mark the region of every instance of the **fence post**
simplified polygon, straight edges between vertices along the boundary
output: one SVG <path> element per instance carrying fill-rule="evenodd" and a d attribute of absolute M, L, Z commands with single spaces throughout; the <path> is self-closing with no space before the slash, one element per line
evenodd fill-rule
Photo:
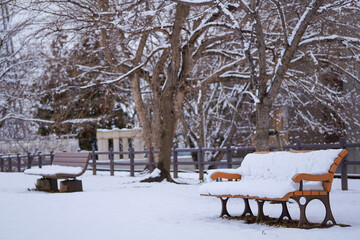
<path fill-rule="evenodd" d="M 21 160 L 19 152 L 17 155 L 17 168 L 18 172 L 21 172 Z"/>
<path fill-rule="evenodd" d="M 31 161 L 32 163 L 30 154 L 28 151 L 27 156 L 27 168 L 30 169 L 32 164 Z"/>
<path fill-rule="evenodd" d="M 174 178 L 178 178 L 178 154 L 176 150 L 177 146 L 178 145 L 174 145 L 172 150 L 173 152 L 173 176 Z"/>
<path fill-rule="evenodd" d="M 0 171 L 3 172 L 4 168 L 4 162 L 3 157 L 0 157 Z"/>
<path fill-rule="evenodd" d="M 96 155 L 95 150 L 95 146 L 93 143 L 92 150 L 92 161 L 93 175 L 96 175 Z"/>
<path fill-rule="evenodd" d="M 113 148 L 110 148 L 109 154 L 110 164 L 110 176 L 114 176 L 114 159 Z"/>
<path fill-rule="evenodd" d="M 42 159 L 41 152 L 38 152 L 38 162 L 39 168 L 42 168 Z"/>
<path fill-rule="evenodd" d="M 227 168 L 232 168 L 232 155 L 231 144 L 228 142 L 226 146 L 226 152 L 227 164 Z"/>
<path fill-rule="evenodd" d="M 199 180 L 204 180 L 204 163 L 203 154 L 202 145 L 199 145 L 198 154 L 198 160 L 199 176 Z"/>
<path fill-rule="evenodd" d="M 12 165 L 11 156 L 9 153 L 8 160 L 8 172 L 12 172 Z"/>
<path fill-rule="evenodd" d="M 130 166 L 130 176 L 132 177 L 136 176 L 134 174 L 134 159 L 135 155 L 134 153 L 134 149 L 131 147 L 129 150 Z"/>
<path fill-rule="evenodd" d="M 155 167 L 154 166 L 154 148 L 151 146 L 150 145 L 149 152 L 149 168 L 150 172 L 154 172 L 153 171 Z"/>
<path fill-rule="evenodd" d="M 52 165 L 54 158 L 54 153 L 52 150 L 50 153 L 50 165 Z"/>
<path fill-rule="evenodd" d="M 347 156 L 345 156 L 342 161 L 341 164 L 341 184 L 342 190 L 348 190 L 348 184 L 347 167 Z M 345 138 L 341 138 L 340 140 L 340 144 L 342 148 L 347 148 L 345 147 L 346 143 L 346 139 Z"/>
<path fill-rule="evenodd" d="M 302 148 L 301 143 L 302 145 L 301 140 L 298 139 L 296 142 L 296 144 L 297 148 L 296 146 L 297 150 L 301 150 Z"/>

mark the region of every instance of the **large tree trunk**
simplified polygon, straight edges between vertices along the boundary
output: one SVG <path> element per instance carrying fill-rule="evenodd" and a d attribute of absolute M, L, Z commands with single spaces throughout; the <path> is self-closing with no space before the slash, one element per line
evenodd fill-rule
<path fill-rule="evenodd" d="M 256 151 L 268 151 L 269 149 L 269 140 L 270 118 L 271 105 L 267 105 L 263 103 L 259 104 L 257 104 L 256 111 L 256 132 L 255 137 Z"/>
<path fill-rule="evenodd" d="M 161 123 L 160 149 L 160 153 L 158 167 L 161 171 L 162 178 L 171 181 L 170 171 L 171 159 L 171 153 L 175 131 L 177 119 L 175 115 L 174 108 L 174 102 L 172 90 L 168 92 L 162 96 L 160 109 L 162 118 Z"/>
<path fill-rule="evenodd" d="M 142 181 L 149 182 L 166 180 L 170 182 L 174 182 L 170 175 L 171 159 L 171 154 L 173 145 L 173 141 L 175 134 L 177 123 L 178 117 L 179 119 L 179 114 L 177 114 L 179 110 L 179 103 L 174 98 L 172 93 L 168 92 L 167 94 L 162 96 L 160 105 L 161 117 L 162 115 L 161 122 L 161 127 L 159 128 L 160 132 L 160 146 L 159 148 L 160 152 L 159 157 L 158 166 L 157 166 L 160 171 L 160 176 L 154 178 L 150 178 Z"/>

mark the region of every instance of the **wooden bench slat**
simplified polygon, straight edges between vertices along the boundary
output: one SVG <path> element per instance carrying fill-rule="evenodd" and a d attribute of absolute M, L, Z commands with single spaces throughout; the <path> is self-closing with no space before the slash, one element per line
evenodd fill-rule
<path fill-rule="evenodd" d="M 85 159 L 66 159 L 60 158 L 62 159 L 57 159 L 55 160 L 54 158 L 53 164 L 55 164 L 59 162 L 66 163 L 85 163 L 89 160 Z"/>
<path fill-rule="evenodd" d="M 73 163 L 69 162 L 65 163 L 59 162 L 55 164 L 52 165 L 64 166 L 75 167 L 79 167 L 84 168 L 86 165 L 86 163 Z"/>
<path fill-rule="evenodd" d="M 314 181 L 331 181 L 333 177 L 333 174 L 329 173 L 325 174 L 321 174 L 317 175 L 312 174 L 300 173 L 301 174 L 297 174 L 291 179 L 295 182 L 300 182 L 301 180 Z"/>
<path fill-rule="evenodd" d="M 234 179 L 241 179 L 241 175 L 239 174 L 233 173 L 217 172 L 211 175 L 211 179 L 215 180 L 215 179 L 219 178 Z"/>
<path fill-rule="evenodd" d="M 338 165 L 335 163 L 333 163 L 330 168 L 329 173 L 335 173 L 337 169 Z"/>

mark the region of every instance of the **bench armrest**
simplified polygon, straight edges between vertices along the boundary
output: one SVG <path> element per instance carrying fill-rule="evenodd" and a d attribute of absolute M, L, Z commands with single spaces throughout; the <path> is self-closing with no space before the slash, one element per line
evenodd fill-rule
<path fill-rule="evenodd" d="M 210 175 L 212 176 L 210 176 L 212 180 L 216 180 L 217 178 L 234 179 L 241 179 L 241 175 L 237 173 L 232 173 L 220 172 L 216 172 L 212 174 Z"/>
<path fill-rule="evenodd" d="M 303 180 L 310 181 L 332 181 L 333 177 L 333 173 L 319 174 L 312 174 L 300 173 L 293 176 L 292 179 L 295 182 L 299 182 Z"/>

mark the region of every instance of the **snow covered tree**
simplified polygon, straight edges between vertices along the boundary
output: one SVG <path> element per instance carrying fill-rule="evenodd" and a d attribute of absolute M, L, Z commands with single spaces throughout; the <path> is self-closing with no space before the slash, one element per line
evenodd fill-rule
<path fill-rule="evenodd" d="M 118 69 L 106 61 L 108 51 L 113 50 L 115 55 L 116 48 L 103 48 L 102 29 L 107 23 L 101 21 L 102 16 L 99 15 L 97 1 L 30 1 L 16 4 L 16 6 L 24 11 L 30 11 L 37 15 L 38 21 L 34 23 L 32 38 L 38 40 L 38 51 L 36 55 L 42 60 L 38 63 L 37 70 L 42 73 L 34 84 L 36 91 L 36 121 L 40 123 L 39 134 L 46 135 L 54 133 L 58 135 L 69 134 L 76 134 L 79 139 L 82 148 L 91 149 L 91 143 L 95 142 L 96 128 L 125 127 L 127 123 L 135 124 L 129 120 L 124 112 L 131 115 L 131 103 L 127 99 L 130 94 L 129 85 L 122 83 L 115 83 L 111 85 L 101 84 L 105 81 L 118 76 Z M 118 36 L 114 36 L 115 42 Z"/>
<path fill-rule="evenodd" d="M 360 125 L 355 121 L 351 121 L 357 114 L 356 107 L 346 105 L 348 101 L 358 101 L 357 91 L 343 91 L 337 86 L 345 83 L 358 82 L 359 62 L 359 35 L 354 29 L 358 27 L 359 6 L 358 2 L 345 0 L 329 1 L 322 0 L 288 1 L 273 0 L 225 1 L 209 0 L 159 1 L 122 1 L 106 0 L 50 1 L 29 1 L 32 10 L 46 16 L 38 27 L 37 32 L 43 42 L 53 42 L 58 37 L 57 46 L 44 48 L 41 52 L 49 59 L 45 84 L 42 104 L 53 104 L 53 96 L 62 100 L 47 110 L 61 109 L 60 103 L 72 96 L 78 96 L 80 113 L 74 110 L 76 104 L 68 104 L 61 112 L 58 122 L 66 124 L 67 119 L 78 120 L 106 116 L 108 110 L 112 112 L 115 101 L 135 109 L 144 134 L 146 146 L 161 150 L 156 159 L 161 175 L 156 180 L 171 180 L 170 171 L 171 150 L 180 119 L 183 127 L 191 130 L 193 143 L 202 144 L 220 139 L 229 141 L 232 136 L 238 136 L 241 122 L 246 120 L 248 128 L 256 127 L 255 143 L 258 151 L 268 149 L 270 122 L 277 119 L 275 110 L 284 105 L 293 107 L 296 121 L 305 122 L 312 128 L 316 125 L 324 131 L 337 126 L 339 130 L 350 124 Z M 88 112 L 95 100 L 95 94 L 113 107 L 95 116 Z M 321 115 L 309 111 L 308 106 L 316 104 L 325 107 Z M 124 104 L 124 99 L 131 90 L 131 100 Z M 342 84 L 329 84 L 333 78 Z M 119 97 L 114 101 L 109 101 L 109 96 Z M 255 116 L 251 122 L 253 112 Z"/>
<path fill-rule="evenodd" d="M 153 3 L 144 1 L 145 3 L 133 5 L 131 9 L 132 13 L 124 16 L 136 16 L 131 26 L 141 26 L 132 31 L 136 37 L 136 44 L 129 44 L 136 46 L 132 61 L 133 65 L 130 71 L 123 76 L 130 75 L 133 96 L 139 118 L 145 134 L 145 139 L 147 146 L 153 146 L 160 149 L 158 164 L 161 174 L 156 180 L 167 179 L 171 181 L 170 174 L 170 164 L 171 150 L 178 122 L 181 116 L 186 94 L 192 91 L 197 91 L 209 84 L 220 81 L 239 80 L 239 75 L 229 72 L 245 61 L 241 51 L 236 51 L 232 27 L 217 6 L 210 1 L 186 1 Z M 225 8 L 229 11 L 236 9 L 230 4 Z M 151 23 L 151 25 L 140 25 L 139 22 Z"/>
<path fill-rule="evenodd" d="M 5 140 L 26 140 L 33 138 L 33 134 L 37 127 L 36 123 L 26 121 L 31 118 L 32 96 L 31 88 L 32 82 L 30 76 L 35 73 L 31 70 L 33 57 L 28 47 L 28 40 L 25 32 L 28 28 L 32 15 L 23 16 L 21 9 L 16 8 L 13 4 L 17 1 L 2 1 L 0 3 L 1 12 L 0 19 L 0 139 Z"/>
<path fill-rule="evenodd" d="M 237 84 L 233 82 L 217 82 L 203 87 L 198 91 L 188 93 L 183 109 L 183 114 L 181 118 L 181 127 L 182 131 L 181 136 L 183 136 L 190 147 L 197 147 L 201 146 L 207 148 L 219 147 L 223 148 L 230 143 L 233 145 L 251 145 L 252 130 L 255 126 L 252 120 L 252 114 L 254 107 L 250 93 L 248 91 L 249 83 L 243 84 Z M 212 152 L 211 155 L 206 156 L 213 161 L 220 161 L 226 152 Z M 194 154 L 196 160 L 196 154 Z"/>
<path fill-rule="evenodd" d="M 51 48 L 52 54 L 49 56 L 43 55 L 47 59 L 40 87 L 38 86 L 41 90 L 40 103 L 38 108 L 37 117 L 43 119 L 49 120 L 49 122 L 40 124 L 40 132 L 43 136 L 52 133 L 56 133 L 56 135 L 75 134 L 80 141 L 80 148 L 91 150 L 92 144 L 95 143 L 96 128 L 110 128 L 114 127 L 121 128 L 125 127 L 127 120 L 124 111 L 126 108 L 126 94 L 120 94 L 116 85 L 105 86 L 100 84 L 96 84 L 82 88 L 90 82 L 103 81 L 105 77 L 101 72 L 110 67 L 106 65 L 100 50 L 100 45 L 97 36 L 90 32 L 85 39 L 81 39 L 80 43 L 72 43 L 68 46 L 67 36 L 60 33 L 53 41 Z"/>
<path fill-rule="evenodd" d="M 341 93 L 325 87 L 318 81 L 319 88 L 315 95 L 314 88 L 300 88 L 315 81 L 320 72 L 313 72 L 313 63 L 322 60 L 322 64 L 318 67 L 322 72 L 326 71 L 326 64 L 338 69 L 342 69 L 344 73 L 339 80 L 345 82 L 351 78 L 356 81 L 358 80 L 355 68 L 347 67 L 348 71 L 333 62 L 351 62 L 358 66 L 359 35 L 353 31 L 343 30 L 353 28 L 346 21 L 353 21 L 356 25 L 359 14 L 358 2 L 350 1 L 330 1 L 316 0 L 299 2 L 279 1 L 275 0 L 267 1 L 239 1 L 239 9 L 246 14 L 245 18 L 238 19 L 236 14 L 229 14 L 229 18 L 233 21 L 239 35 L 242 40 L 242 47 L 246 54 L 247 62 L 242 73 L 249 76 L 251 84 L 251 90 L 254 94 L 256 106 L 256 132 L 255 139 L 257 151 L 267 150 L 269 146 L 269 135 L 271 115 L 276 105 L 283 101 L 295 101 L 305 94 L 311 93 L 318 100 L 329 101 L 329 94 L 333 94 L 331 100 L 338 102 L 337 106 L 347 102 L 348 97 L 340 97 Z M 333 113 L 344 118 L 343 108 L 339 108 L 327 102 L 328 108 Z M 329 45 L 334 42 L 343 46 L 336 49 L 341 53 L 336 56 L 332 54 Z M 297 87 L 299 95 L 288 87 L 291 85 Z M 343 11 L 352 15 L 351 19 L 344 17 Z M 237 23 L 247 21 L 243 28 Z M 306 118 L 306 114 L 301 116 Z"/>

